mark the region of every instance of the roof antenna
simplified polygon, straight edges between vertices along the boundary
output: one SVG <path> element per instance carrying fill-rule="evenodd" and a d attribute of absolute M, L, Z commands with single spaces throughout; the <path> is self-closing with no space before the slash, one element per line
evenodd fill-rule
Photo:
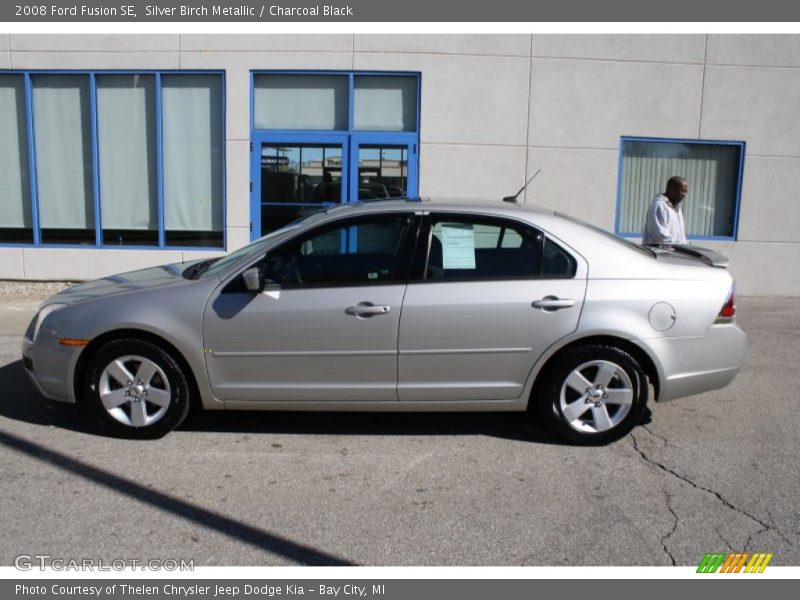
<path fill-rule="evenodd" d="M 502 200 L 505 202 L 516 203 L 518 197 L 541 171 L 539 168 L 536 172 L 515 195 L 511 196 L 504 197 Z"/>

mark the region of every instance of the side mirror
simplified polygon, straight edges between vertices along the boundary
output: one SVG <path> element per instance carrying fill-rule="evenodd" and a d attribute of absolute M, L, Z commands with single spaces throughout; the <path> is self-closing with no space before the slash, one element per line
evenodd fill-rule
<path fill-rule="evenodd" d="M 260 292 L 262 289 L 261 273 L 259 267 L 251 267 L 244 271 L 242 274 L 246 290 L 253 292 Z"/>

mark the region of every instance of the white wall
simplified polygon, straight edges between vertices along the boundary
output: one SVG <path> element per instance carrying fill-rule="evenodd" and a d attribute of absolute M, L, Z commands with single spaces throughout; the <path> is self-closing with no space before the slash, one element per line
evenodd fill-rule
<path fill-rule="evenodd" d="M 794 196 L 800 187 L 800 36 L 718 35 L 619 36 L 615 35 L 209 35 L 0 35 L 0 69 L 225 69 L 226 75 L 227 234 L 229 251 L 249 240 L 249 73 L 251 69 L 411 70 L 421 72 L 420 190 L 423 195 L 497 199 L 516 191 L 539 167 L 543 171 L 527 193 L 527 201 L 557 208 L 611 230 L 616 207 L 619 140 L 622 135 L 741 140 L 747 141 L 738 242 L 708 243 L 730 256 L 741 294 L 800 295 L 800 209 Z M 207 254 L 158 250 L 59 250 L 0 247 L 0 279 L 80 279 Z"/>

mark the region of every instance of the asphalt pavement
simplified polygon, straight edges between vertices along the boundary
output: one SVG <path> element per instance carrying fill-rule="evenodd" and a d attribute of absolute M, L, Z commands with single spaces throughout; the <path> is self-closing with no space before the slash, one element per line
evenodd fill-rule
<path fill-rule="evenodd" d="M 108 438 L 77 407 L 44 402 L 27 380 L 20 358 L 20 338 L 40 298 L 11 296 L 0 299 L 0 565 L 12 565 L 18 555 L 46 554 L 66 560 L 194 560 L 194 565 L 283 565 L 310 564 L 421 565 L 697 565 L 706 552 L 760 551 L 774 553 L 772 565 L 800 565 L 800 457 L 798 372 L 800 365 L 800 302 L 794 298 L 739 298 L 738 320 L 749 336 L 746 366 L 732 385 L 724 390 L 650 406 L 651 414 L 630 436 L 604 448 L 582 448 L 565 445 L 518 414 L 425 414 L 201 413 L 161 440 L 143 442 Z"/>

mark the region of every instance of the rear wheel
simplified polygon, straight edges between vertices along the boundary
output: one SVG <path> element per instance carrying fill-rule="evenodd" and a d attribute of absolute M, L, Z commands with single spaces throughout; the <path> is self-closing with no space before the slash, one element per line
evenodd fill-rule
<path fill-rule="evenodd" d="M 541 386 L 537 386 L 537 405 L 541 414 L 550 427 L 562 437 L 574 443 L 590 445 L 608 443 L 626 435 L 640 422 L 646 405 L 648 392 L 646 376 L 634 358 L 619 348 L 605 345 L 587 345 L 568 350 L 558 357 L 546 375 Z"/>
<path fill-rule="evenodd" d="M 176 361 L 166 352 L 152 343 L 133 339 L 123 339 L 110 342 L 98 350 L 91 360 L 87 370 L 85 400 L 89 410 L 105 429 L 116 435 L 123 437 L 147 439 L 161 437 L 179 425 L 188 414 L 190 403 L 190 386 Z"/>

